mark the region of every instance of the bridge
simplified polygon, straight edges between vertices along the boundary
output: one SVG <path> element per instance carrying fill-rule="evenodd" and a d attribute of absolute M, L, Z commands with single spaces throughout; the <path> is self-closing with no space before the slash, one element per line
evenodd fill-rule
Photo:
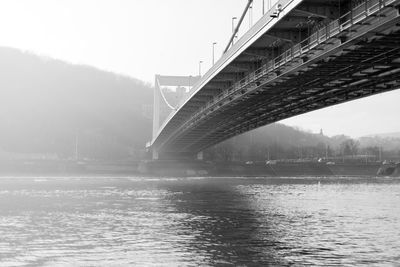
<path fill-rule="evenodd" d="M 238 25 L 223 55 L 208 71 L 204 76 L 197 78 L 189 93 L 166 119 L 160 126 L 157 117 L 153 133 L 153 139 L 147 146 L 153 150 L 153 159 L 163 155 L 194 155 L 220 142 L 250 130 L 297 115 L 360 98 L 400 88 L 400 0 L 280 0 L 236 42 L 232 43 L 240 25 Z M 166 77 L 158 76 L 156 80 L 172 81 Z M 253 1 L 249 0 L 244 15 Z M 155 100 L 159 101 L 160 97 L 155 94 Z"/>

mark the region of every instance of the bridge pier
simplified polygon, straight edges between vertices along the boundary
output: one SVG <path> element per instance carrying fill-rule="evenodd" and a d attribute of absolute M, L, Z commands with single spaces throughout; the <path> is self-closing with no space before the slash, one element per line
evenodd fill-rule
<path fill-rule="evenodd" d="M 157 151 L 157 150 L 153 148 L 148 152 L 151 152 L 151 160 L 146 160 L 141 162 L 138 167 L 138 171 L 144 174 L 150 175 L 178 177 L 193 176 L 202 176 L 209 175 L 214 168 L 214 164 L 207 162 L 203 160 L 204 156 L 203 152 L 195 153 L 178 153 L 161 151 Z"/>
<path fill-rule="evenodd" d="M 191 153 L 187 152 L 183 153 L 167 152 L 160 152 L 155 149 L 151 149 L 151 160 L 155 161 L 159 160 L 178 161 L 184 160 L 182 161 L 203 161 L 204 159 L 204 155 L 203 151 L 196 153 Z"/>
<path fill-rule="evenodd" d="M 164 152 L 160 153 L 159 151 L 153 148 L 152 150 L 151 148 L 151 160 L 155 161 L 158 160 L 192 160 L 203 161 L 204 159 L 204 155 L 203 151 L 201 151 L 197 153 L 182 153 Z"/>

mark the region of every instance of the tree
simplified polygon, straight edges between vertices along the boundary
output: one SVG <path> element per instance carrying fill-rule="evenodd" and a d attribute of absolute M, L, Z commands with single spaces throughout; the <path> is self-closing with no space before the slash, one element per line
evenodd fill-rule
<path fill-rule="evenodd" d="M 365 153 L 368 155 L 376 157 L 374 158 L 379 158 L 379 156 L 380 150 L 378 146 L 369 146 L 365 148 Z"/>
<path fill-rule="evenodd" d="M 352 139 L 348 139 L 346 140 L 340 144 L 340 149 L 342 153 L 342 155 L 349 155 L 353 156 L 358 154 L 359 148 L 359 142 Z"/>

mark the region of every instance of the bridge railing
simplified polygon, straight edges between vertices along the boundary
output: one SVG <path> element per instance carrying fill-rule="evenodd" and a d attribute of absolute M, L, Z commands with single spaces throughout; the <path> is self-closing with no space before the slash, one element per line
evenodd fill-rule
<path fill-rule="evenodd" d="M 304 55 L 309 53 L 312 49 L 333 37 L 347 30 L 355 24 L 359 23 L 366 18 L 371 15 L 378 12 L 383 8 L 398 0 L 365 0 L 360 4 L 353 8 L 351 10 L 312 34 L 307 38 L 299 43 L 294 45 L 289 49 L 284 52 L 273 59 L 267 62 L 260 68 L 250 73 L 244 78 L 236 82 L 231 87 L 215 97 L 201 108 L 186 121 L 182 126 L 182 128 L 186 128 L 192 126 L 194 120 L 204 117 L 207 110 L 213 111 L 218 105 L 222 105 L 222 101 L 227 97 L 234 97 L 235 92 L 242 90 L 246 90 L 245 88 L 254 83 L 259 79 L 264 77 L 267 75 L 277 75 L 273 72 L 287 63 L 300 58 Z"/>
<path fill-rule="evenodd" d="M 292 60 L 300 57 L 304 54 L 307 53 L 318 45 L 346 30 L 355 24 L 357 24 L 370 15 L 379 11 L 384 7 L 396 1 L 394 0 L 365 0 L 364 2 L 358 5 L 348 12 L 344 14 L 339 18 L 331 22 L 324 27 L 316 31 L 307 38 L 266 63 L 260 68 L 251 73 L 244 78 L 233 85 L 232 89 L 237 88 L 239 89 L 254 80 L 253 78 L 258 78 L 270 72 Z M 236 90 L 228 90 L 232 92 Z"/>

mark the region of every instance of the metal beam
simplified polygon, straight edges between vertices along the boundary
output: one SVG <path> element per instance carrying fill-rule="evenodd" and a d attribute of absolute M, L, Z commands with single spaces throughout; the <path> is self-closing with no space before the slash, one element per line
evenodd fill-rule
<path fill-rule="evenodd" d="M 192 86 L 199 81 L 201 77 L 199 76 L 172 76 L 156 75 L 157 78 L 159 82 L 160 86 Z"/>
<path fill-rule="evenodd" d="M 307 17 L 308 18 L 315 17 L 313 18 L 327 19 L 328 17 L 328 16 L 308 11 L 299 9 L 300 8 L 296 8 L 295 10 L 294 8 L 294 11 L 303 15 Z"/>

